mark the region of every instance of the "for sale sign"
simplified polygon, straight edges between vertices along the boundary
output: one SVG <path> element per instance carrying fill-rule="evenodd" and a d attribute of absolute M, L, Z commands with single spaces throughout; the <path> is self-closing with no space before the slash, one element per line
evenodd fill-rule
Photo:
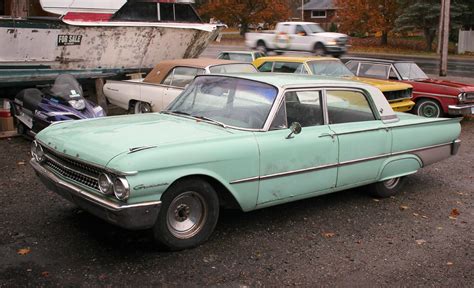
<path fill-rule="evenodd" d="M 82 37 L 82 35 L 58 35 L 58 39 L 57 44 L 59 46 L 66 46 L 77 45 L 81 45 Z"/>

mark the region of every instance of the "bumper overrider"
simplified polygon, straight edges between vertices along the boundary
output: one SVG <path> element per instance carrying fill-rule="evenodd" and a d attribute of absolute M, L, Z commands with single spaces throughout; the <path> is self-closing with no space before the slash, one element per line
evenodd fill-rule
<path fill-rule="evenodd" d="M 469 116 L 474 115 L 474 103 L 471 103 L 469 104 L 449 105 L 448 108 L 448 112 L 450 115 L 465 116 Z"/>
<path fill-rule="evenodd" d="M 62 179 L 55 174 L 44 167 L 33 157 L 29 162 L 42 182 L 47 188 L 79 206 L 86 211 L 108 222 L 124 228 L 134 230 L 151 228 L 155 224 L 161 205 L 161 201 L 155 201 L 130 204 L 117 202 L 95 194 L 68 182 Z"/>

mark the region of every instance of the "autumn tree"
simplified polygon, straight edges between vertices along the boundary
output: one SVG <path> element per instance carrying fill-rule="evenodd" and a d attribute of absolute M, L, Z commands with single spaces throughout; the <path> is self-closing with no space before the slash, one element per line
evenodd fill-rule
<path fill-rule="evenodd" d="M 242 35 L 247 32 L 250 24 L 263 23 L 261 22 L 272 24 L 290 18 L 291 12 L 287 4 L 287 1 L 281 0 L 230 0 L 222 1 L 211 1 L 200 6 L 199 11 L 202 16 L 206 18 L 215 18 L 230 26 L 235 26 L 240 25 L 240 31 Z"/>
<path fill-rule="evenodd" d="M 400 6 L 398 0 L 355 0 L 351 1 L 343 0 L 336 0 L 336 5 L 338 8 L 338 20 L 340 24 L 340 30 L 350 33 L 363 34 L 376 32 L 380 31 L 382 33 L 381 42 L 382 46 L 388 44 L 388 33 L 395 28 L 395 21 L 398 16 L 398 10 Z"/>

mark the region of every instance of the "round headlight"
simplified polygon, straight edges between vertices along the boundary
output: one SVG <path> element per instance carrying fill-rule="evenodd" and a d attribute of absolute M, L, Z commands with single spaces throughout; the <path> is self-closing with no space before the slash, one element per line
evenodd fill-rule
<path fill-rule="evenodd" d="M 114 193 L 117 199 L 122 200 L 126 200 L 129 196 L 130 191 L 129 186 L 129 185 L 126 179 L 122 178 L 116 178 L 114 182 Z"/>
<path fill-rule="evenodd" d="M 101 173 L 98 178 L 98 182 L 99 190 L 104 194 L 112 194 L 113 192 L 113 184 L 112 180 L 110 176 L 104 173 Z"/>
<path fill-rule="evenodd" d="M 37 162 L 41 163 L 42 162 L 45 160 L 44 152 L 41 146 L 37 141 L 33 141 L 31 148 L 31 154 Z"/>

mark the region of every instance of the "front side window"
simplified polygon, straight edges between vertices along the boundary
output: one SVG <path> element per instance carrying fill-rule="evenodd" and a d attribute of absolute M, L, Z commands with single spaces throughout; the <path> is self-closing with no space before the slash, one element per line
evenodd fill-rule
<path fill-rule="evenodd" d="M 348 69 L 355 75 L 357 75 L 357 71 L 359 63 L 359 62 L 354 61 L 350 61 L 345 64 Z"/>
<path fill-rule="evenodd" d="M 196 75 L 204 73 L 204 69 L 201 69 L 189 67 L 177 67 L 173 69 L 163 81 L 162 84 L 171 86 L 180 87 L 184 87 L 192 81 Z"/>
<path fill-rule="evenodd" d="M 294 122 L 300 123 L 302 127 L 307 127 L 321 125 L 324 123 L 323 112 L 321 104 L 321 91 L 292 91 L 285 93 L 284 105 L 281 106 L 279 111 L 276 115 L 270 129 L 281 129 L 289 127 Z"/>
<path fill-rule="evenodd" d="M 390 71 L 390 67 L 389 65 L 379 64 L 361 63 L 359 69 L 359 75 L 357 76 L 365 77 L 383 79 L 388 79 L 389 69 Z"/>
<path fill-rule="evenodd" d="M 413 63 L 395 63 L 394 65 L 400 74 L 403 80 L 421 80 L 428 79 L 428 76 L 421 70 L 417 64 Z"/>
<path fill-rule="evenodd" d="M 370 121 L 376 119 L 368 101 L 363 93 L 358 91 L 344 90 L 327 90 L 326 94 L 327 96 L 327 106 L 329 121 L 330 124 L 348 123 L 353 122 Z"/>
<path fill-rule="evenodd" d="M 313 75 L 320 76 L 346 77 L 355 76 L 343 63 L 339 61 L 323 60 L 319 60 L 317 61 L 311 61 L 307 63 Z"/>
<path fill-rule="evenodd" d="M 317 24 L 309 24 L 305 26 L 310 30 L 311 33 L 317 33 L 326 32 Z"/>
<path fill-rule="evenodd" d="M 219 76 L 203 76 L 195 79 L 189 87 L 168 107 L 167 111 L 178 111 L 196 118 L 203 117 L 217 121 L 230 126 L 249 129 L 262 129 L 264 125 L 278 93 L 278 89 L 271 85 L 250 80 Z"/>

